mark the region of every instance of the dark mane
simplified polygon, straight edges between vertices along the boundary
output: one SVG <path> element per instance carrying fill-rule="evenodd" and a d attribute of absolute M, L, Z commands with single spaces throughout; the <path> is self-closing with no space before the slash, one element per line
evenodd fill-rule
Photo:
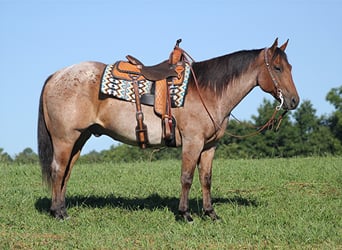
<path fill-rule="evenodd" d="M 197 78 L 199 86 L 203 88 L 208 88 L 215 93 L 222 93 L 226 87 L 233 79 L 238 77 L 247 70 L 251 63 L 254 62 L 261 51 L 261 49 L 256 50 L 245 50 L 236 52 L 226 55 L 222 56 L 199 62 L 193 63 L 193 68 Z"/>

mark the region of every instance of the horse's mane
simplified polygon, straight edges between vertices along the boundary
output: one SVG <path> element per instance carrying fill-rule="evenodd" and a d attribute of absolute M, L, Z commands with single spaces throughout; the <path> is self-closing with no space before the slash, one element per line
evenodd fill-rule
<path fill-rule="evenodd" d="M 254 62 L 262 49 L 258 49 L 256 50 L 244 50 L 236 52 L 222 56 L 199 62 L 195 62 L 192 66 L 194 70 L 198 83 L 199 87 L 203 88 L 207 88 L 211 90 L 215 93 L 221 94 L 227 86 L 233 79 L 238 77 L 242 74 L 249 68 L 250 64 Z"/>

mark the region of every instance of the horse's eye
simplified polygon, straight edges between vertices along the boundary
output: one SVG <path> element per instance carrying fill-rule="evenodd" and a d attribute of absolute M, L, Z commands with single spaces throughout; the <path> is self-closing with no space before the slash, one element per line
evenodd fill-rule
<path fill-rule="evenodd" d="M 280 73 L 282 72 L 282 70 L 281 66 L 275 65 L 274 66 L 274 70 Z"/>

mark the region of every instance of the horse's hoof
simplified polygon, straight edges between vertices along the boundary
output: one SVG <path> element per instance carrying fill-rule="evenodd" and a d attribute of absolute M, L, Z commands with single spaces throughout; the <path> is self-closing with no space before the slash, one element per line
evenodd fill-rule
<path fill-rule="evenodd" d="M 207 216 L 209 216 L 212 221 L 219 221 L 220 219 L 220 218 L 213 209 L 211 210 L 205 211 L 204 215 L 205 214 Z"/>
<path fill-rule="evenodd" d="M 185 212 L 181 211 L 179 213 L 182 219 L 183 220 L 188 223 L 192 223 L 193 221 L 193 219 L 188 211 Z"/>
<path fill-rule="evenodd" d="M 55 219 L 62 220 L 66 220 L 70 218 L 67 213 L 66 211 L 58 210 L 60 211 L 56 210 L 50 210 L 50 212 L 51 216 L 55 218 Z"/>

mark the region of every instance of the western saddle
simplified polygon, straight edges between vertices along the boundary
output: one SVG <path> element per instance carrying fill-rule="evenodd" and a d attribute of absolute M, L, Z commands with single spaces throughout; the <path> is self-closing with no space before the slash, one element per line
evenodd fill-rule
<path fill-rule="evenodd" d="M 136 107 L 136 118 L 137 122 L 136 131 L 136 136 L 139 146 L 144 149 L 148 144 L 148 138 L 147 127 L 144 123 L 144 117 L 141 106 L 143 96 L 139 96 L 139 81 L 148 80 L 154 82 L 154 100 L 148 102 L 152 105 L 154 105 L 154 112 L 162 118 L 163 138 L 167 146 L 175 146 L 175 138 L 174 131 L 175 123 L 172 117 L 171 110 L 171 106 L 170 93 L 168 85 L 174 84 L 175 85 L 182 84 L 184 79 L 185 63 L 184 51 L 179 46 L 181 39 L 178 39 L 174 48 L 170 55 L 169 59 L 153 66 L 146 66 L 133 56 L 127 55 L 126 57 L 128 61 L 120 61 L 114 64 L 113 75 L 116 78 L 131 81 L 133 85 Z"/>

